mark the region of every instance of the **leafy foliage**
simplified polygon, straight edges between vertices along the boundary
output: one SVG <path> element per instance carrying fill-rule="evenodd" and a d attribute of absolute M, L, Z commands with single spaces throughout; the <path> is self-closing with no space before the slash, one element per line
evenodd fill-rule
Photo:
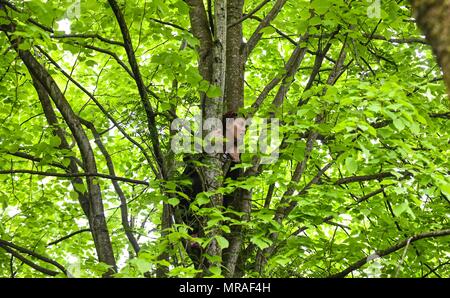
<path fill-rule="evenodd" d="M 252 205 L 248 219 L 240 210 L 215 208 L 207 204 L 213 193 L 201 193 L 190 206 L 198 215 L 207 217 L 206 231 L 220 227 L 221 234 L 214 238 L 223 251 L 230 247 L 232 227 L 241 226 L 242 247 L 238 266 L 241 276 L 296 277 L 327 277 L 341 272 L 362 258 L 369 260 L 351 272 L 354 277 L 449 277 L 450 237 L 427 237 L 410 243 L 380 258 L 369 257 L 417 234 L 449 229 L 450 180 L 449 175 L 449 104 L 439 68 L 411 17 L 408 1 L 382 1 L 379 19 L 367 17 L 367 1 L 321 0 L 288 0 L 274 20 L 261 31 L 261 39 L 246 61 L 243 115 L 280 118 L 283 143 L 278 161 L 260 166 L 256 175 L 225 183 L 217 192 L 230 193 L 239 188 L 250 192 Z M 198 69 L 198 40 L 192 34 L 188 4 L 181 0 L 118 1 L 127 21 L 142 78 L 150 93 L 149 100 L 154 110 L 160 145 L 170 169 L 170 178 L 160 177 L 145 113 L 113 10 L 105 1 L 77 1 L 79 15 L 73 15 L 72 1 L 59 0 L 49 1 L 13 1 L 15 10 L 1 1 L 0 24 L 16 24 L 15 32 L 1 32 L 0 41 L 0 239 L 47 257 L 63 265 L 72 276 L 99 277 L 110 267 L 98 261 L 89 223 L 79 203 L 80 194 L 88 193 L 86 181 L 75 185 L 69 177 L 59 177 L 48 173 L 66 173 L 71 161 L 76 160 L 82 174 L 83 157 L 65 120 L 58 112 L 58 126 L 67 140 L 68 148 L 46 119 L 30 74 L 11 42 L 20 38 L 19 50 L 29 50 L 52 76 L 77 115 L 93 124 L 114 165 L 114 176 L 92 130 L 84 127 L 94 151 L 98 172 L 108 176 L 123 177 L 142 182 L 118 181 L 125 197 L 125 205 L 109 177 L 96 177 L 94 182 L 100 186 L 107 224 L 118 269 L 117 277 L 153 276 L 158 268 L 164 268 L 170 277 L 190 277 L 199 274 L 185 250 L 186 241 L 206 248 L 213 239 L 193 236 L 186 225 L 179 224 L 163 227 L 163 207 L 169 205 L 175 210 L 185 196 L 179 188 L 189 183 L 180 178 L 183 168 L 183 155 L 170 152 L 170 124 L 175 116 L 191 119 L 199 109 L 201 91 L 211 98 L 221 96 L 221 90 L 203 79 Z M 0 241 L 0 277 L 39 277 L 47 275 L 31 267 L 5 249 L 8 245 Z M 247 42 L 277 1 L 271 1 L 243 22 L 243 40 Z M 286 69 L 290 57 L 297 48 L 306 51 L 303 59 L 293 75 Z M 141 249 L 136 253 L 127 236 L 121 207 L 128 208 L 126 220 Z M 267 85 L 278 77 L 279 82 L 257 109 L 253 104 Z M 21 253 L 36 264 L 66 276 L 61 270 L 35 256 Z M 255 154 L 243 153 L 241 167 L 251 169 Z M 287 86 L 288 90 L 279 106 L 272 102 L 281 86 Z M 225 276 L 225 267 L 210 267 L 207 276 Z M 247 0 L 243 12 L 251 12 L 261 1 Z M 56 243 L 52 243 L 79 230 L 84 230 Z M 14 170 L 26 170 L 42 174 L 22 173 Z"/>

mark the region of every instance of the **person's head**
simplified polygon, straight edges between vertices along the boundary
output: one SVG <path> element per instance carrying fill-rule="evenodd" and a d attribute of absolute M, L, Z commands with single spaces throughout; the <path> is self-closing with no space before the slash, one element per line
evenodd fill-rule
<path fill-rule="evenodd" d="M 235 163 L 240 161 L 239 143 L 240 145 L 245 134 L 246 124 L 246 120 L 242 118 L 238 118 L 237 113 L 233 112 L 228 112 L 223 115 L 223 120 L 222 118 L 224 137 L 227 139 L 224 145 L 225 151 Z"/>

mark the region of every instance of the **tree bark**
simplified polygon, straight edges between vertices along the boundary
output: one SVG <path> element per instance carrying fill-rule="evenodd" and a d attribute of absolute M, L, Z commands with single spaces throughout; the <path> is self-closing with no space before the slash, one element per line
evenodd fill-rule
<path fill-rule="evenodd" d="M 127 199 L 124 192 L 116 179 L 111 181 L 120 201 L 121 219 L 122 224 L 126 236 L 132 246 L 134 251 L 137 257 L 140 250 L 140 247 L 136 238 L 133 233 L 132 228 L 129 221 L 128 208 Z M 81 123 L 90 129 L 95 139 L 95 142 L 103 155 L 110 175 L 112 176 L 116 176 L 114 164 L 110 154 L 101 140 L 101 137 L 93 123 L 84 119 L 80 118 Z"/>
<path fill-rule="evenodd" d="M 432 47 L 433 51 L 444 74 L 444 79 L 447 89 L 448 94 L 450 95 L 450 0 L 412 0 L 412 9 L 418 24 L 425 34 L 428 41 Z"/>
<path fill-rule="evenodd" d="M 42 85 L 37 79 L 33 77 L 32 79 L 34 87 L 37 92 L 42 107 L 46 118 L 49 125 L 52 126 L 54 135 L 58 136 L 61 141 L 60 148 L 63 149 L 70 150 L 69 144 L 66 139 L 65 134 L 61 127 L 58 126 L 58 120 L 55 112 L 54 111 L 50 100 L 48 94 L 45 89 Z M 89 221 L 90 207 L 89 200 L 88 196 L 84 193 L 78 190 L 76 185 L 84 185 L 83 179 L 80 177 L 74 177 L 71 180 L 74 189 L 78 196 L 79 201 L 84 213 Z M 79 173 L 77 164 L 74 157 L 70 157 L 69 169 L 70 173 Z"/>
<path fill-rule="evenodd" d="M 243 10 L 244 0 L 228 0 L 227 7 L 227 28 L 228 26 L 226 41 L 227 39 L 226 54 L 226 81 L 225 90 L 226 112 L 233 112 L 237 113 L 244 104 L 244 72 L 245 74 L 243 52 L 244 48 L 243 39 L 242 23 L 240 22 L 236 24 L 243 16 Z"/>
<path fill-rule="evenodd" d="M 220 88 L 221 92 L 220 96 L 216 98 L 206 98 L 203 113 L 204 119 L 222 119 L 224 104 L 226 69 L 227 30 L 227 0 L 216 0 L 214 3 L 214 30 L 215 34 L 213 42 L 212 75 L 212 84 Z M 205 185 L 208 192 L 215 192 L 222 186 L 223 164 L 220 157 L 221 153 L 206 153 L 204 157 L 203 161 L 207 166 L 203 169 Z M 216 238 L 222 233 L 219 227 L 215 227 L 207 234 L 211 241 L 205 250 L 207 255 L 221 259 L 222 255 L 222 251 Z M 210 207 L 220 208 L 223 204 L 223 195 L 216 193 L 210 197 Z M 205 267 L 209 268 L 219 266 L 219 263 L 212 261 L 208 261 Z M 205 135 L 211 133 L 215 128 L 204 129 Z"/>
<path fill-rule="evenodd" d="M 80 151 L 85 169 L 90 173 L 97 173 L 97 168 L 95 158 L 87 136 L 84 131 L 76 115 L 53 79 L 45 69 L 28 50 L 22 50 L 18 49 L 18 40 L 12 40 L 11 43 L 14 47 L 30 73 L 45 89 L 52 99 L 55 105 L 63 117 L 74 137 Z M 111 266 L 111 268 L 104 276 L 108 276 L 116 271 L 116 264 L 109 234 L 105 217 L 101 191 L 98 183 L 92 175 L 86 178 L 90 202 L 89 214 L 91 229 L 99 261 Z"/>

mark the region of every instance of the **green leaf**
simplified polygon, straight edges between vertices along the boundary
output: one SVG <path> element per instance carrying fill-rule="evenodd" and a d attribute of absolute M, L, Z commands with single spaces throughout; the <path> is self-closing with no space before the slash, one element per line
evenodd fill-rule
<path fill-rule="evenodd" d="M 311 6 L 318 14 L 323 14 L 328 11 L 330 4 L 328 1 L 329 0 L 313 0 Z"/>
<path fill-rule="evenodd" d="M 97 62 L 93 60 L 88 60 L 84 63 L 86 63 L 86 65 L 91 66 L 93 66 L 97 65 Z"/>
<path fill-rule="evenodd" d="M 209 89 L 207 91 L 206 95 L 210 98 L 217 98 L 221 96 L 222 94 L 221 90 L 218 86 L 210 85 Z"/>
<path fill-rule="evenodd" d="M 358 164 L 356 160 L 352 157 L 347 157 L 345 161 L 345 166 L 347 170 L 350 174 L 354 174 L 358 169 Z"/>
<path fill-rule="evenodd" d="M 50 145 L 54 147 L 59 147 L 61 143 L 61 139 L 57 136 L 54 136 L 50 137 Z"/>
<path fill-rule="evenodd" d="M 84 184 L 78 183 L 74 183 L 73 185 L 75 189 L 76 190 L 81 193 L 83 193 L 87 192 L 87 190 Z"/>
<path fill-rule="evenodd" d="M 210 202 L 210 200 L 208 196 L 204 193 L 201 193 L 197 195 L 196 200 L 195 199 L 197 205 L 201 206 Z"/>
<path fill-rule="evenodd" d="M 272 27 L 272 26 L 268 26 L 260 30 L 260 33 L 263 34 L 271 34 L 276 32 L 275 28 Z"/>
<path fill-rule="evenodd" d="M 176 206 L 179 204 L 180 200 L 178 198 L 172 197 L 174 198 L 170 198 L 168 201 L 169 204 L 175 207 Z"/>
<path fill-rule="evenodd" d="M 440 180 L 438 183 L 438 187 L 447 198 L 450 198 L 450 182 L 448 181 L 444 181 Z"/>
<path fill-rule="evenodd" d="M 134 264 L 137 268 L 140 273 L 144 273 L 148 272 L 151 268 L 151 266 L 150 262 L 147 261 L 142 259 L 136 258 L 138 259 L 132 259 L 130 262 Z"/>
<path fill-rule="evenodd" d="M 221 268 L 216 266 L 212 267 L 210 267 L 209 270 L 214 276 L 221 276 Z"/>
<path fill-rule="evenodd" d="M 253 244 L 257 245 L 260 250 L 264 249 L 270 246 L 269 242 L 265 240 L 258 236 L 255 236 L 250 239 L 250 240 Z"/>
<path fill-rule="evenodd" d="M 404 202 L 392 208 L 395 215 L 398 216 L 402 215 L 405 211 L 406 212 L 414 219 L 416 218 L 415 214 L 409 206 L 409 202 L 407 201 Z"/>
<path fill-rule="evenodd" d="M 215 238 L 218 243 L 219 247 L 222 249 L 228 248 L 229 244 L 228 240 L 221 236 L 216 236 Z"/>
<path fill-rule="evenodd" d="M 394 125 L 397 129 L 398 131 L 402 131 L 405 127 L 405 125 L 401 118 L 397 118 L 393 120 Z"/>

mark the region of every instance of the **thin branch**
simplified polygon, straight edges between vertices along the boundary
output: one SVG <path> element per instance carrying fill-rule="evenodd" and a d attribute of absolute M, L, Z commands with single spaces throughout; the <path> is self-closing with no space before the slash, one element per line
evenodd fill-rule
<path fill-rule="evenodd" d="M 113 186 L 116 192 L 119 197 L 121 203 L 120 207 L 121 213 L 121 220 L 125 233 L 135 252 L 137 256 L 141 248 L 140 247 L 133 233 L 129 223 L 128 208 L 127 201 L 124 193 L 117 181 L 113 180 L 112 181 Z M 104 145 L 99 134 L 94 125 L 90 122 L 84 119 L 80 118 L 81 123 L 90 129 L 95 138 L 95 142 L 102 153 L 105 159 L 110 176 L 115 176 L 115 170 L 113 162 L 111 156 Z"/>
<path fill-rule="evenodd" d="M 372 197 L 377 195 L 383 192 L 386 186 L 384 186 L 380 188 L 362 197 L 357 200 L 357 204 L 361 203 L 366 201 Z"/>
<path fill-rule="evenodd" d="M 390 42 L 395 43 L 417 43 L 421 44 L 428 45 L 428 43 L 425 39 L 416 37 L 404 38 L 388 38 L 384 36 L 376 34 L 371 36 L 371 39 L 377 40 L 381 40 Z"/>
<path fill-rule="evenodd" d="M 45 31 L 52 33 L 54 33 L 54 30 L 50 27 L 44 25 L 31 18 L 28 18 L 27 21 L 31 23 Z M 13 10 L 19 13 L 25 13 L 19 9 L 13 4 L 8 1 L 4 0 L 0 0 L 0 3 L 3 4 L 7 6 Z"/>
<path fill-rule="evenodd" d="M 311 187 L 319 182 L 322 175 L 334 164 L 334 160 L 324 166 L 322 169 L 320 169 L 313 179 L 306 184 L 300 191 L 297 195 L 297 196 L 301 196 L 307 193 Z M 290 202 L 289 206 L 283 209 L 283 218 L 287 217 L 293 209 L 297 206 L 298 202 L 294 200 Z"/>
<path fill-rule="evenodd" d="M 4 248 L 5 250 L 5 246 L 16 250 L 22 253 L 24 253 L 36 258 L 42 261 L 50 264 L 56 267 L 62 271 L 63 273 L 67 272 L 65 268 L 59 263 L 28 249 L 19 246 L 13 243 L 0 239 L 0 247 Z M 15 257 L 17 257 L 16 254 Z"/>
<path fill-rule="evenodd" d="M 188 32 L 188 30 L 176 24 L 168 22 L 153 18 L 149 18 L 149 20 L 153 21 L 160 24 L 172 27 L 182 31 Z"/>
<path fill-rule="evenodd" d="M 64 178 L 83 177 L 95 177 L 125 182 L 129 183 L 149 186 L 149 183 L 146 181 L 127 178 L 98 173 L 65 173 L 49 172 L 37 171 L 22 169 L 18 169 L 16 170 L 0 170 L 0 174 L 28 174 L 44 176 Z"/>
<path fill-rule="evenodd" d="M 354 206 L 359 204 L 382 192 L 388 185 L 385 186 L 372 192 L 365 196 L 358 199 L 356 203 L 348 205 L 345 209 L 346 211 L 351 210 Z M 275 248 L 273 254 L 275 254 L 278 250 L 280 248 L 284 245 L 291 236 L 298 235 L 302 233 L 307 230 L 310 226 L 303 226 L 299 228 L 288 237 L 287 237 L 280 242 Z M 336 217 L 331 215 L 322 219 L 322 220 L 318 225 L 325 223 L 328 223 Z"/>
<path fill-rule="evenodd" d="M 450 112 L 445 112 L 443 113 L 435 113 L 428 115 L 432 118 L 435 118 L 450 119 Z"/>
<path fill-rule="evenodd" d="M 51 34 L 50 37 L 53 38 L 57 39 L 74 38 L 81 38 L 88 39 L 90 38 L 95 39 L 99 39 L 99 40 L 109 44 L 122 46 L 123 48 L 124 44 L 121 42 L 117 41 L 108 39 L 103 37 L 98 34 L 69 34 L 57 35 Z"/>
<path fill-rule="evenodd" d="M 233 23 L 228 25 L 228 28 L 230 28 L 237 25 L 241 23 L 252 16 L 256 13 L 267 4 L 271 0 L 264 0 L 256 7 L 252 11 L 245 15 L 240 19 L 237 21 Z"/>
<path fill-rule="evenodd" d="M 20 260 L 25 264 L 38 271 L 47 275 L 51 276 L 55 276 L 59 274 L 58 272 L 51 270 L 48 269 L 38 265 L 29 260 L 14 250 L 8 247 L 9 246 L 3 246 L 1 243 L 0 246 L 2 248 L 16 258 Z"/>
<path fill-rule="evenodd" d="M 290 57 L 284 68 L 285 72 L 284 76 L 279 76 L 279 75 L 274 78 L 266 85 L 261 93 L 252 105 L 252 112 L 249 118 L 256 113 L 270 92 L 277 86 L 279 82 L 284 81 L 280 87 L 274 100 L 274 105 L 278 106 L 282 103 L 282 99 L 288 91 L 292 81 L 307 51 L 307 47 L 301 47 L 297 45 Z M 307 38 L 308 35 L 300 37 L 300 39 Z"/>
<path fill-rule="evenodd" d="M 439 276 L 436 272 L 438 269 L 442 267 L 450 264 L 450 261 L 444 263 L 442 263 L 434 268 L 430 268 L 430 271 L 426 274 L 422 276 L 422 278 L 426 278 L 428 276 L 433 273 L 438 276 Z"/>
<path fill-rule="evenodd" d="M 299 42 L 297 42 L 287 34 L 282 31 L 273 25 L 269 25 L 270 27 L 274 29 L 277 34 L 281 36 L 280 37 L 285 39 L 295 46 L 298 46 Z M 261 22 L 263 21 L 263 19 L 257 16 L 251 16 L 248 18 Z M 300 41 L 303 41 L 301 38 Z M 261 38 L 264 39 L 266 38 Z M 317 39 L 317 36 L 316 37 Z"/>
<path fill-rule="evenodd" d="M 161 178 L 166 179 L 168 174 L 163 154 L 161 150 L 158 130 L 156 126 L 156 116 L 152 106 L 148 97 L 148 93 L 153 95 L 154 93 L 148 91 L 145 85 L 140 72 L 139 66 L 137 62 L 132 44 L 132 40 L 123 14 L 116 0 L 107 0 L 115 16 L 120 28 L 125 46 L 129 64 L 134 75 L 134 77 L 147 118 L 147 124 L 151 139 L 156 160 L 160 170 L 160 174 Z"/>
<path fill-rule="evenodd" d="M 388 172 L 382 172 L 380 173 L 362 176 L 355 176 L 342 178 L 338 180 L 333 184 L 337 185 L 346 184 L 356 182 L 361 182 L 375 180 L 381 179 L 394 176 L 392 173 Z"/>
<path fill-rule="evenodd" d="M 117 54 L 109 50 L 94 46 L 85 44 L 83 44 L 76 42 L 72 42 L 75 44 L 85 48 L 100 52 L 108 55 L 114 58 L 119 65 L 133 78 L 134 78 L 134 74 L 132 72 L 124 62 L 119 58 Z"/>
<path fill-rule="evenodd" d="M 212 0 L 207 0 L 207 10 L 209 26 L 212 37 L 213 36 L 215 35 L 214 16 L 213 11 Z"/>
<path fill-rule="evenodd" d="M 37 47 L 40 52 L 67 78 L 82 91 L 94 102 L 101 111 L 114 125 L 121 132 L 123 136 L 139 149 L 146 159 L 154 174 L 157 175 L 157 171 L 153 165 L 151 158 L 141 144 L 140 144 L 135 140 L 127 133 L 125 131 L 122 127 L 103 106 L 92 93 L 91 93 L 73 78 L 64 70 L 58 65 L 56 61 L 51 58 L 41 47 Z"/>
<path fill-rule="evenodd" d="M 7 154 L 25 159 L 35 162 L 41 162 L 42 160 L 42 158 L 36 157 L 27 153 L 23 152 L 15 151 L 17 152 L 6 152 Z M 49 165 L 60 168 L 66 170 L 67 170 L 67 167 L 63 166 L 62 164 L 56 163 L 49 163 Z"/>
<path fill-rule="evenodd" d="M 272 20 L 274 20 L 279 13 L 280 12 L 287 1 L 288 0 L 277 0 L 277 1 L 274 5 L 271 10 L 267 15 L 260 23 L 250 38 L 245 48 L 245 53 L 244 51 L 245 59 L 243 60 L 246 60 L 249 56 L 257 44 L 260 40 L 262 36 L 261 30 L 268 26 Z"/>
<path fill-rule="evenodd" d="M 271 202 L 274 192 L 275 188 L 275 183 L 271 183 L 273 184 L 270 184 L 266 197 L 264 203 L 264 208 L 269 210 Z"/>
<path fill-rule="evenodd" d="M 84 229 L 82 229 L 71 233 L 65 236 L 58 239 L 47 244 L 47 247 L 50 246 L 54 245 L 63 241 L 74 236 L 84 232 L 88 232 L 92 231 L 88 228 Z"/>

